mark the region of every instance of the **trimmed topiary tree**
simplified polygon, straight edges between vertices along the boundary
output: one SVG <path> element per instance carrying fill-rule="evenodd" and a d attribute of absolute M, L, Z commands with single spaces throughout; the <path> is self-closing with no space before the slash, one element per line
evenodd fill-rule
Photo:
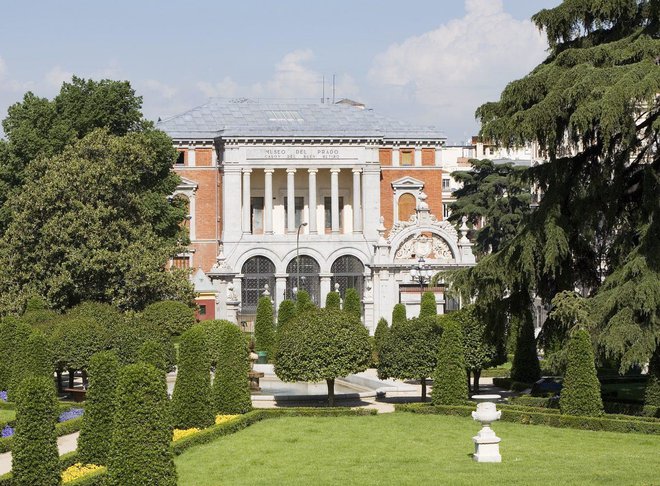
<path fill-rule="evenodd" d="M 362 313 L 362 306 L 360 297 L 358 291 L 354 288 L 347 288 L 345 292 L 344 299 L 343 310 L 346 312 L 355 316 L 359 319 L 361 319 Z"/>
<path fill-rule="evenodd" d="M 143 342 L 137 354 L 137 361 L 147 363 L 166 373 L 170 371 L 170 354 L 165 343 L 159 340 L 151 338 Z"/>
<path fill-rule="evenodd" d="M 644 406 L 660 407 L 660 346 L 658 346 L 655 351 L 650 360 L 648 373 L 649 379 L 645 391 Z"/>
<path fill-rule="evenodd" d="M 258 301 L 256 318 L 254 327 L 255 345 L 255 351 L 266 351 L 268 357 L 272 359 L 273 347 L 275 343 L 275 333 L 272 303 L 269 296 L 262 296 Z"/>
<path fill-rule="evenodd" d="M 340 293 L 332 291 L 326 295 L 325 308 L 331 310 L 340 310 L 341 302 Z"/>
<path fill-rule="evenodd" d="M 234 324 L 228 321 L 205 321 L 201 325 L 205 326 L 208 332 L 216 336 L 211 343 L 218 348 L 211 351 L 216 357 L 215 375 L 212 388 L 212 397 L 215 414 L 239 414 L 248 412 L 251 408 L 251 401 L 248 374 L 250 370 L 248 349 L 246 341 L 240 329 Z"/>
<path fill-rule="evenodd" d="M 52 380 L 54 371 L 54 363 L 53 354 L 51 350 L 50 342 L 46 336 L 39 331 L 33 331 L 30 335 L 26 343 L 26 350 L 25 363 L 26 369 L 24 370 L 26 375 L 41 376 L 48 378 Z"/>
<path fill-rule="evenodd" d="M 288 324 L 278 335 L 277 353 L 275 363 L 275 373 L 284 382 L 306 381 L 317 382 L 325 379 L 328 387 L 328 399 L 330 406 L 334 406 L 334 379 L 365 370 L 370 362 L 371 352 L 368 332 L 355 315 L 348 312 L 318 309 L 299 316 Z"/>
<path fill-rule="evenodd" d="M 196 321 L 194 309 L 183 303 L 176 301 L 160 301 L 147 306 L 141 314 L 141 320 L 146 326 L 163 333 L 168 336 L 180 335 L 196 323 Z"/>
<path fill-rule="evenodd" d="M 468 390 L 462 338 L 462 332 L 460 324 L 449 315 L 441 316 L 440 323 L 443 330 L 439 348 L 436 369 L 433 376 L 434 380 L 432 395 L 432 403 L 438 405 L 461 405 L 468 399 Z"/>
<path fill-rule="evenodd" d="M 387 339 L 389 335 L 390 329 L 386 319 L 382 317 L 378 322 L 374 334 L 374 345 L 376 357 L 376 363 L 380 363 L 380 353 L 383 345 Z"/>
<path fill-rule="evenodd" d="M 194 326 L 182 335 L 181 339 L 177 377 L 172 398 L 171 407 L 174 427 L 179 429 L 204 428 L 213 424 L 215 418 L 211 398 L 210 363 L 205 330 L 199 326 Z"/>
<path fill-rule="evenodd" d="M 533 318 L 531 312 L 526 309 L 521 317 L 514 317 L 511 319 L 518 319 L 518 324 L 513 326 L 518 328 L 518 334 L 516 344 L 516 348 L 512 364 L 511 373 L 512 380 L 524 383 L 533 383 L 540 379 L 541 372 L 537 352 L 536 340 L 534 334 Z"/>
<path fill-rule="evenodd" d="M 296 315 L 296 304 L 293 300 L 286 299 L 281 302 L 278 311 L 277 331 L 279 331 L 281 327 L 293 319 Z"/>
<path fill-rule="evenodd" d="M 559 402 L 560 408 L 562 414 L 582 416 L 598 416 L 603 414 L 603 407 L 599 382 L 597 377 L 593 350 L 589 333 L 582 329 L 577 329 L 572 332 L 568 342 L 567 357 L 567 367 Z"/>
<path fill-rule="evenodd" d="M 88 464 L 106 465 L 108 458 L 108 445 L 111 441 L 113 432 L 113 422 L 115 411 L 115 397 L 120 365 L 117 355 L 114 351 L 102 351 L 91 357 L 89 368 L 89 383 L 78 443 L 78 451 L 81 462 Z"/>
<path fill-rule="evenodd" d="M 53 380 L 42 376 L 29 376 L 24 379 L 15 391 L 16 411 L 16 423 L 12 449 L 12 467 L 13 479 L 12 484 L 19 486 L 48 486 L 61 484 L 59 457 L 55 427 L 58 410 Z"/>
<path fill-rule="evenodd" d="M 378 374 L 379 378 L 412 379 L 420 380 L 422 401 L 426 400 L 427 392 L 427 378 L 431 376 L 435 368 L 438 352 L 440 330 L 432 318 L 423 319 L 413 318 L 401 322 L 390 328 L 389 336 L 382 345 L 380 352 L 380 359 L 378 365 Z"/>
<path fill-rule="evenodd" d="M 435 295 L 433 292 L 429 292 L 427 291 L 422 294 L 420 306 L 420 310 L 419 317 L 422 318 L 433 317 L 437 315 L 437 307 Z"/>
<path fill-rule="evenodd" d="M 108 474 L 105 485 L 111 486 L 142 485 L 176 486 L 177 476 L 170 445 L 172 438 L 172 429 L 165 377 L 161 371 L 146 363 L 138 363 L 124 367 L 119 374 L 115 407 L 115 422 L 108 460 Z"/>
<path fill-rule="evenodd" d="M 296 313 L 297 315 L 313 310 L 317 308 L 313 301 L 311 299 L 309 293 L 303 290 L 299 290 L 296 295 Z"/>
<path fill-rule="evenodd" d="M 406 312 L 406 307 L 403 303 L 398 303 L 393 307 L 392 314 L 392 328 L 401 323 L 405 323 L 407 321 Z"/>
<path fill-rule="evenodd" d="M 9 374 L 7 386 L 8 397 L 10 401 L 14 401 L 13 397 L 24 378 L 30 375 L 30 354 L 28 346 L 28 341 L 32 333 L 31 329 L 28 325 L 21 321 L 12 321 L 9 322 L 10 328 L 8 333 L 11 339 L 9 342 L 12 347 L 6 358 L 9 363 Z M 3 355 L 2 360 L 6 359 Z"/>

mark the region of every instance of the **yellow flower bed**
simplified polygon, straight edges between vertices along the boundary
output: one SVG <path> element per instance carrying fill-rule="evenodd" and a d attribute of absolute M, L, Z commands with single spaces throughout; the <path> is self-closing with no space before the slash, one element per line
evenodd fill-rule
<path fill-rule="evenodd" d="M 92 464 L 88 464 L 84 465 L 80 463 L 76 463 L 68 468 L 62 472 L 62 482 L 67 483 L 73 481 L 89 474 L 93 472 L 104 470 L 107 468 L 104 466 L 100 466 Z"/>
<path fill-rule="evenodd" d="M 229 422 L 239 417 L 241 415 L 217 415 L 215 419 L 215 424 L 217 425 Z"/>
<path fill-rule="evenodd" d="M 191 428 L 189 429 L 174 429 L 173 433 L 173 437 L 172 441 L 174 442 L 183 438 L 186 437 L 193 435 L 201 431 L 200 430 L 199 428 Z"/>

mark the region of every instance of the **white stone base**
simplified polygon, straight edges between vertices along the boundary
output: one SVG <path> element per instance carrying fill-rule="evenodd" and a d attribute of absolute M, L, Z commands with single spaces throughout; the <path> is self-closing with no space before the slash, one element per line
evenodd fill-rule
<path fill-rule="evenodd" d="M 473 456 L 473 459 L 478 462 L 498 463 L 502 461 L 499 449 L 499 442 L 502 440 L 494 434 L 491 435 L 481 436 L 481 431 L 480 434 L 472 438 L 475 444 L 475 452 Z"/>

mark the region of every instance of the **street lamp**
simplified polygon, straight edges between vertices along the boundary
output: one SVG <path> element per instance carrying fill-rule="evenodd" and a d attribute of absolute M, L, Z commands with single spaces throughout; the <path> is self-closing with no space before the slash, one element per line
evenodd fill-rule
<path fill-rule="evenodd" d="M 296 301 L 297 299 L 297 292 L 300 288 L 300 282 L 299 259 L 299 240 L 301 229 L 309 223 L 304 222 L 299 225 L 297 229 L 296 246 L 296 281 L 297 281 L 295 290 L 296 294 Z"/>
<path fill-rule="evenodd" d="M 433 272 L 429 264 L 426 263 L 423 257 L 420 257 L 418 261 L 415 265 L 411 267 L 410 272 L 413 279 L 419 282 L 420 288 L 420 296 L 423 289 L 423 284 L 430 280 L 433 274 Z"/>

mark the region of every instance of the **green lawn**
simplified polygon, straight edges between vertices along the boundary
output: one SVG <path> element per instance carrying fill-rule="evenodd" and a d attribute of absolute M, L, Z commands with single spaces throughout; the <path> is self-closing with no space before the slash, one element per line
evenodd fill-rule
<path fill-rule="evenodd" d="M 14 410 L 10 410 L 0 409 L 0 423 L 2 423 L 10 421 L 15 419 L 15 412 Z"/>
<path fill-rule="evenodd" d="M 608 484 L 625 485 L 660 484 L 660 436 L 583 431 L 497 422 L 494 428 L 503 441 L 501 445 L 503 464 L 477 464 L 470 458 L 473 448 L 471 437 L 478 431 L 478 424 L 467 418 L 396 413 L 369 417 L 283 418 L 263 421 L 233 435 L 221 438 L 212 443 L 191 448 L 176 459 L 180 485 L 200 486 L 249 484 L 290 485 L 348 484 L 363 485 L 434 484 L 468 485 L 481 484 L 560 484 L 564 486 L 579 484 Z"/>

